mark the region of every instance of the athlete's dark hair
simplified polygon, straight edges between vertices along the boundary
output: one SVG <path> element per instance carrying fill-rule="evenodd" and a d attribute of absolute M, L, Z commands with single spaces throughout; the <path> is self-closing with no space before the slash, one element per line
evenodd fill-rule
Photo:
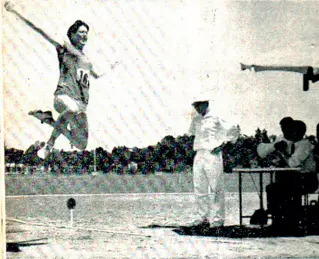
<path fill-rule="evenodd" d="M 76 33 L 79 28 L 79 27 L 84 26 L 86 27 L 89 32 L 89 25 L 84 22 L 80 20 L 75 21 L 77 22 L 73 22 L 75 23 L 71 25 L 67 32 L 67 35 L 71 42 L 71 37 L 73 33 Z"/>

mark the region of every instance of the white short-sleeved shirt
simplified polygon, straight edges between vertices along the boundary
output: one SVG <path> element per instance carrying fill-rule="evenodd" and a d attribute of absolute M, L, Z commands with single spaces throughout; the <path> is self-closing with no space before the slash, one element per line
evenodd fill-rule
<path fill-rule="evenodd" d="M 189 131 L 189 134 L 195 136 L 194 143 L 194 150 L 198 150 L 202 149 L 207 150 L 212 150 L 222 145 L 223 143 L 236 140 L 238 136 L 229 135 L 229 130 L 235 126 L 219 117 L 209 108 L 204 116 L 198 115 L 193 118 Z"/>

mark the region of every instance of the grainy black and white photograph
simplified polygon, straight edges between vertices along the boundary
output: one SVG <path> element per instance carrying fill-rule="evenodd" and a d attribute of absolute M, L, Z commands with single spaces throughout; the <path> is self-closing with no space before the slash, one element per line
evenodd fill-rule
<path fill-rule="evenodd" d="M 1 138 L 2 147 L 1 204 L 2 257 L 10 259 L 49 258 L 163 259 L 276 258 L 319 258 L 319 89 L 319 1 L 159 0 L 5 0 L 1 2 L 2 16 L 2 101 Z"/>

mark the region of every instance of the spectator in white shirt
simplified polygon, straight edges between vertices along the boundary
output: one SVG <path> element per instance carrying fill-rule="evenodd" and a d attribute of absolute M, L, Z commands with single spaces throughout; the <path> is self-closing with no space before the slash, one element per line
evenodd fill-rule
<path fill-rule="evenodd" d="M 290 172 L 283 172 L 277 175 L 275 183 L 269 185 L 266 189 L 267 192 L 268 208 L 273 217 L 273 224 L 280 227 L 285 226 L 291 229 L 298 226 L 299 222 L 301 219 L 301 195 L 314 192 L 318 186 L 318 180 L 316 170 L 316 165 L 313 153 L 314 146 L 305 136 L 306 130 L 306 126 L 304 122 L 295 120 L 294 125 L 295 134 L 294 135 L 291 154 L 286 154 L 280 151 L 283 159 L 288 167 L 298 167 L 302 170 L 296 173 Z"/>

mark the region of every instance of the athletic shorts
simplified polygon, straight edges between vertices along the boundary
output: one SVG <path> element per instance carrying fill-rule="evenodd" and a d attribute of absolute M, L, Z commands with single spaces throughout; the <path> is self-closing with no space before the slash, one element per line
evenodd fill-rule
<path fill-rule="evenodd" d="M 67 95 L 55 95 L 54 100 L 54 107 L 57 112 L 61 113 L 67 111 L 71 111 L 76 113 L 81 112 L 85 112 L 86 110 L 87 105 L 84 103 L 80 101 L 76 100 L 72 98 Z"/>

